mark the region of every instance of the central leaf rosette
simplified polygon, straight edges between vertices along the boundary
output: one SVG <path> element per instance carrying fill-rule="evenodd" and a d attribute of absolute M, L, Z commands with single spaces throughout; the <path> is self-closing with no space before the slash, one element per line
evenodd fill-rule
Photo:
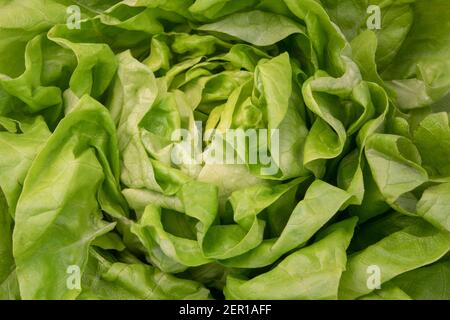
<path fill-rule="evenodd" d="M 139 62 L 129 51 L 118 55 L 119 67 L 108 106 L 117 124 L 122 165 L 123 194 L 137 216 L 130 230 L 139 239 L 150 263 L 167 272 L 213 273 L 198 280 L 205 281 L 216 279 L 217 275 L 236 272 L 237 268 L 258 268 L 270 265 L 291 251 L 303 245 L 339 211 L 362 200 L 361 160 L 366 136 L 382 125 L 387 109 L 387 98 L 382 87 L 362 80 L 358 67 L 349 56 L 345 40 L 321 9 L 307 17 L 299 7 L 296 13 L 305 21 L 306 26 L 284 16 L 260 11 L 237 13 L 215 23 L 197 26 L 193 30 L 158 34 L 152 37 L 150 53 Z M 325 168 L 336 166 L 340 156 L 358 132 L 359 153 L 349 159 L 350 164 L 341 171 L 343 190 L 321 180 L 327 175 Z M 313 38 L 314 34 L 326 30 L 327 42 Z M 327 47 L 332 54 L 324 54 Z"/>

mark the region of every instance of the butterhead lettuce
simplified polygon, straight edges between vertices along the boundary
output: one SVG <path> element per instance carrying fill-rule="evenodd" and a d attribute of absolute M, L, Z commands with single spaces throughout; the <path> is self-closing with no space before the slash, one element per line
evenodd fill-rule
<path fill-rule="evenodd" d="M 411 0 L 405 1 L 353 0 L 122 0 L 0 0 L 0 299 L 449 299 L 450 273 L 450 2 L 446 0 Z"/>

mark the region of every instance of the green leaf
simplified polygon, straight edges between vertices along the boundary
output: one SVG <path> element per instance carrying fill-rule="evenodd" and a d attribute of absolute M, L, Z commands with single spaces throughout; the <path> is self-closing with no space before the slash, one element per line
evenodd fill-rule
<path fill-rule="evenodd" d="M 449 295 L 448 286 L 450 282 L 449 276 L 450 268 L 450 262 L 447 260 L 440 262 L 408 272 L 395 278 L 391 281 L 405 292 L 407 292 L 410 297 L 416 300 L 449 300 L 450 296 Z"/>
<path fill-rule="evenodd" d="M 356 253 L 350 256 L 348 262 L 346 271 L 343 274 L 339 289 L 339 298 L 344 299 L 354 299 L 360 297 L 373 291 L 373 287 L 368 285 L 370 276 L 377 276 L 371 271 L 371 267 L 378 268 L 379 272 L 381 285 L 399 275 L 434 262 L 438 260 L 446 254 L 450 249 L 450 234 L 437 229 L 425 222 L 418 219 L 415 219 L 408 225 L 399 231 L 397 231 L 383 238 L 379 241 Z"/>
<path fill-rule="evenodd" d="M 115 225 L 102 220 L 101 209 L 110 210 L 100 207 L 101 189 L 108 188 L 108 179 L 114 179 L 110 172 L 118 167 L 117 143 L 113 123 L 106 109 L 90 98 L 84 97 L 76 109 L 61 122 L 33 163 L 25 179 L 22 193 L 17 205 L 13 238 L 15 258 L 22 299 L 75 299 L 81 290 L 66 287 L 67 271 L 70 266 L 77 266 L 82 272 L 86 265 L 89 246 L 94 239 L 112 229 Z"/>
<path fill-rule="evenodd" d="M 450 176 L 450 125 L 448 113 L 443 113 L 430 114 L 421 122 L 414 132 L 414 142 L 418 149 L 421 155 L 423 166 L 428 172 L 432 178 L 438 179 L 442 178 L 446 178 Z"/>
<path fill-rule="evenodd" d="M 350 242 L 357 219 L 353 218 L 331 226 L 318 235 L 318 241 L 309 246 L 292 253 L 271 270 L 247 281 L 228 276 L 226 286 L 224 290 L 227 299 L 300 299 L 304 300 L 323 299 L 337 299 L 339 281 L 346 264 L 346 250 Z"/>
<path fill-rule="evenodd" d="M 322 181 L 316 180 L 309 188 L 303 200 L 299 202 L 290 216 L 285 227 L 279 237 L 265 240 L 256 248 L 240 256 L 223 261 L 224 265 L 241 268 L 255 268 L 267 266 L 274 262 L 284 254 L 304 244 L 341 209 L 350 198 L 349 194 Z M 326 196 L 328 200 L 325 202 L 321 199 Z"/>
<path fill-rule="evenodd" d="M 425 190 L 420 200 L 417 204 L 417 214 L 422 217 L 429 222 L 437 227 L 450 232 L 450 213 L 449 209 L 450 205 L 450 183 L 443 183 L 436 186 L 431 187 Z"/>
<path fill-rule="evenodd" d="M 0 158 L 0 187 L 3 191 L 9 208 L 10 215 L 14 217 L 16 205 L 22 191 L 22 187 L 26 176 L 31 165 L 38 153 L 43 147 L 50 136 L 50 133 L 44 121 L 40 117 L 35 119 L 25 119 L 22 121 L 13 121 L 20 129 L 21 133 L 0 132 L 0 148 L 2 151 Z"/>
<path fill-rule="evenodd" d="M 421 160 L 420 155 L 417 149 L 410 140 L 399 136 L 383 134 L 374 134 L 368 140 L 365 153 L 366 157 L 371 169 L 373 177 L 379 189 L 388 203 L 393 204 L 402 195 L 413 190 L 428 180 L 428 174 L 421 166 Z"/>
<path fill-rule="evenodd" d="M 198 283 L 188 280 L 177 278 L 169 274 L 164 273 L 153 267 L 140 263 L 129 264 L 121 262 L 110 261 L 99 253 L 91 249 L 89 257 L 89 261 L 82 282 L 83 292 L 77 299 L 84 300 L 171 300 L 185 299 L 189 300 L 209 298 L 209 291 Z"/>
<path fill-rule="evenodd" d="M 251 12 L 237 13 L 229 16 L 220 21 L 209 24 L 203 25 L 197 29 L 204 31 L 211 31 L 224 33 L 243 40 L 257 46 L 268 46 L 277 43 L 293 34 L 304 34 L 304 28 L 293 21 L 281 15 L 278 15 L 261 11 L 249 11 Z"/>

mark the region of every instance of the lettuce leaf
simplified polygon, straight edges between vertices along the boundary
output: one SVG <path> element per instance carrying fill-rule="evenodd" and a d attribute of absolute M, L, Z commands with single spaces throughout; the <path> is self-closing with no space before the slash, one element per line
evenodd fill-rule
<path fill-rule="evenodd" d="M 448 299 L 450 231 L 450 22 L 449 0 L 260 0 L 44 0 L 0 0 L 0 245 L 0 299 L 366 299 Z M 369 24 L 380 17 L 380 29 Z"/>

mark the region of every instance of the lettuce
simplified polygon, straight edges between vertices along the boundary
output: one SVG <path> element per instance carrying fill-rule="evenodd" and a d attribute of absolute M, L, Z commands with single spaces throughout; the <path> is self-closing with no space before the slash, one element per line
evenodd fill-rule
<path fill-rule="evenodd" d="M 79 0 L 0 0 L 0 265 L 0 299 L 414 299 L 449 299 L 450 203 L 450 4 L 447 0 L 367 1 L 333 0 L 271 0 L 257 1 L 219 0 Z M 372 28 L 369 22 L 379 10 L 380 28 Z"/>

